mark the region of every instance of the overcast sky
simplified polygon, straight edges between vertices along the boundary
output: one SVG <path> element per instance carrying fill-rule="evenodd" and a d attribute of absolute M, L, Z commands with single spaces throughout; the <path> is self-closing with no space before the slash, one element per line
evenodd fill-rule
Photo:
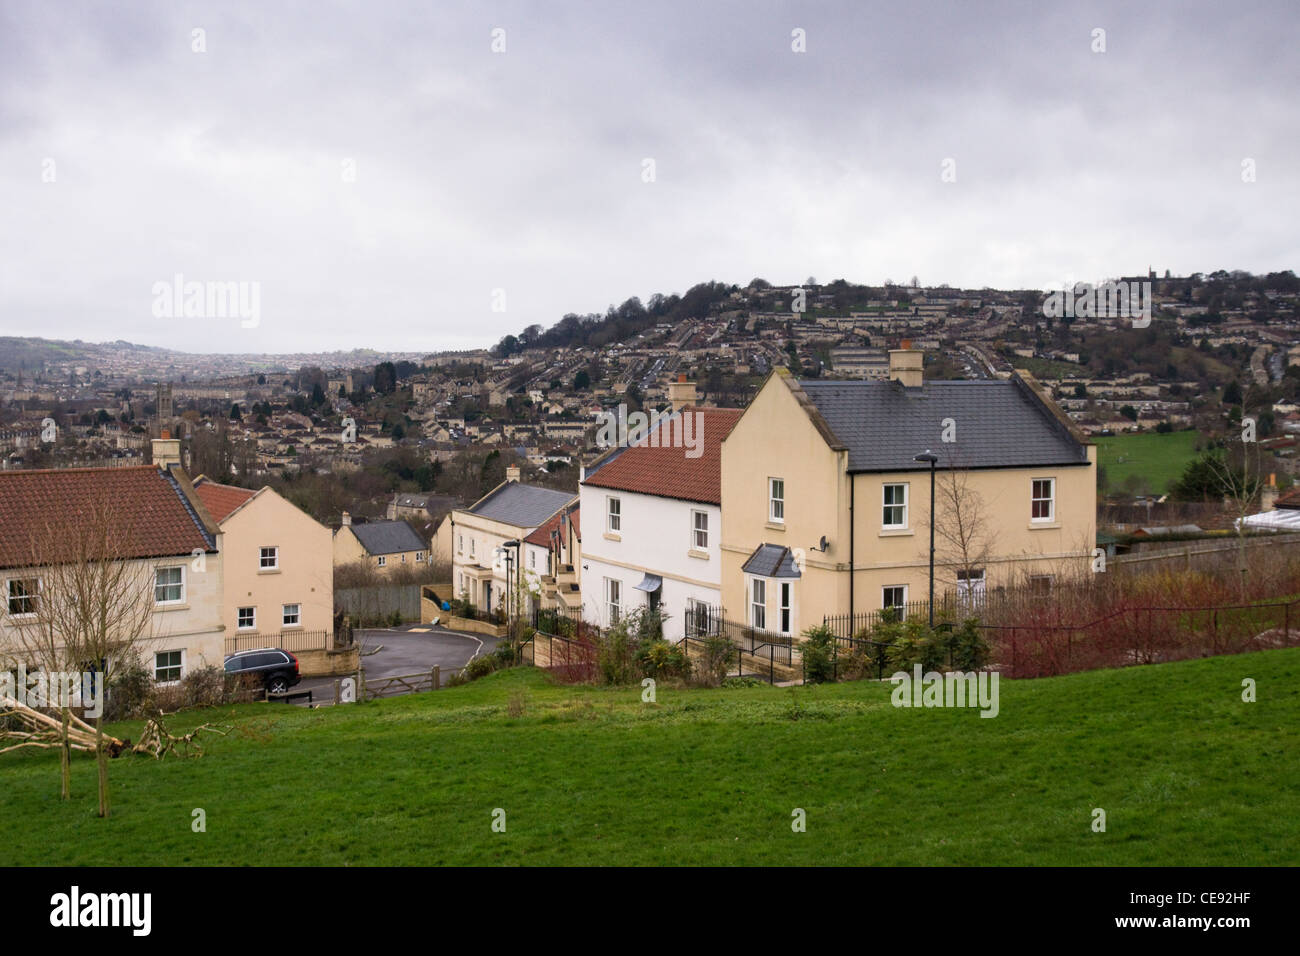
<path fill-rule="evenodd" d="M 492 344 L 506 332 L 705 281 L 906 280 L 974 287 L 1046 287 L 1142 271 L 1276 270 L 1297 268 L 1299 7 L 1297 3 L 942 3 L 476 2 L 0 2 L 0 334 L 140 342 L 202 352 L 463 348 Z M 258 282 L 260 318 L 254 327 L 236 315 L 189 319 L 155 315 L 155 283 Z M 1253 160 L 1255 182 L 1242 182 L 1244 161 Z M 493 30 L 503 30 L 504 52 L 493 52 Z"/>

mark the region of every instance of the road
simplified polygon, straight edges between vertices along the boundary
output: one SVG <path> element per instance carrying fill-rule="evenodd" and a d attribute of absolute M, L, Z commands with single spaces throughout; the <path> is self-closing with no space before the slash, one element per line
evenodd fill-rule
<path fill-rule="evenodd" d="M 466 666 L 473 657 L 493 652 L 498 639 L 484 635 L 474 635 L 425 624 L 415 624 L 396 629 L 374 629 L 356 630 L 355 636 L 362 649 L 362 663 L 368 679 L 427 672 L 435 666 L 441 667 L 444 681 L 454 672 Z M 312 703 L 333 702 L 335 677 L 304 678 L 292 691 L 312 690 Z M 366 653 L 374 648 L 380 648 L 375 654 Z"/>

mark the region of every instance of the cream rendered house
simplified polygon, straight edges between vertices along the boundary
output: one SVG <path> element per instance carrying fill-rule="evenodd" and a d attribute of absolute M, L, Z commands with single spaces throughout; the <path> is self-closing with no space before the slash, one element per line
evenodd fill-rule
<path fill-rule="evenodd" d="M 451 512 L 452 582 L 456 597 L 465 597 L 477 608 L 490 612 L 503 611 L 510 600 L 509 614 L 527 612 L 527 605 L 516 608 L 511 592 L 517 590 L 522 594 L 529 589 L 522 564 L 532 552 L 526 550 L 525 539 L 564 508 L 577 503 L 577 495 L 520 482 L 518 466 L 511 466 L 507 471 L 507 479 L 469 507 Z"/>
<path fill-rule="evenodd" d="M 155 466 L 0 472 L 0 584 L 4 604 L 0 604 L 0 666 L 32 665 L 17 646 L 19 631 L 38 615 L 41 590 L 60 587 L 58 575 L 50 570 L 49 555 L 37 553 L 47 529 L 76 529 L 79 509 L 84 521 L 110 521 L 123 529 L 113 536 L 113 556 L 129 566 L 124 579 L 140 583 L 142 599 L 153 604 L 149 629 L 139 649 L 144 663 L 159 683 L 171 683 L 204 666 L 222 667 L 224 657 L 222 603 L 223 572 L 222 537 L 219 527 L 209 519 L 178 462 L 179 442 L 165 437 L 154 441 Z"/>
<path fill-rule="evenodd" d="M 194 490 L 222 534 L 224 575 L 222 613 L 231 652 L 237 639 L 239 649 L 278 645 L 280 634 L 333 632 L 333 570 L 331 529 L 316 521 L 268 486 L 255 491 L 217 483 L 201 476 L 194 481 Z"/>
<path fill-rule="evenodd" d="M 914 459 L 928 452 L 939 458 L 935 476 L 940 489 L 957 486 L 956 495 L 937 494 L 937 530 L 977 524 L 980 532 L 961 553 L 940 534 L 936 543 L 936 597 L 950 590 L 972 596 L 995 587 L 1028 585 L 1048 591 L 1058 576 L 1087 572 L 1095 542 L 1096 450 L 1025 372 L 997 380 L 948 382 L 922 381 L 922 352 L 893 350 L 888 381 L 797 380 L 784 368 L 771 374 L 722 445 L 722 598 L 728 616 L 764 630 L 794 635 L 832 615 L 862 615 L 885 607 L 928 599 L 930 465 Z"/>
<path fill-rule="evenodd" d="M 398 520 L 376 521 L 353 524 L 350 514 L 343 512 L 341 527 L 333 533 L 333 562 L 336 567 L 362 562 L 383 575 L 401 568 L 424 569 L 430 560 L 429 544 L 407 522 Z"/>

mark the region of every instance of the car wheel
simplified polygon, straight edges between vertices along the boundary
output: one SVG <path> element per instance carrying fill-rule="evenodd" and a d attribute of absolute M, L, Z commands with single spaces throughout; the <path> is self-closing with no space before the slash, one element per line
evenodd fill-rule
<path fill-rule="evenodd" d="M 266 686 L 269 694 L 283 694 L 287 693 L 289 686 L 287 680 L 282 676 L 277 675 L 268 679 Z"/>

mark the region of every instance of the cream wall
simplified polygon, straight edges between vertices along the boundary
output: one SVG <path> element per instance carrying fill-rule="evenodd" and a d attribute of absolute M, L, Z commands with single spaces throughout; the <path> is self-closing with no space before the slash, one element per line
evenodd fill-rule
<path fill-rule="evenodd" d="M 334 568 L 358 562 L 364 562 L 372 569 L 382 574 L 394 568 L 409 567 L 422 568 L 429 559 L 429 550 L 400 552 L 384 555 L 384 563 L 380 565 L 379 556 L 370 555 L 353 532 L 351 525 L 345 525 L 333 532 L 332 552 Z M 418 560 L 422 553 L 424 560 Z"/>
<path fill-rule="evenodd" d="M 824 615 L 849 613 L 850 488 L 846 452 L 833 449 L 779 373 L 770 378 L 722 446 L 722 602 L 731 620 L 747 621 L 749 590 L 741 566 L 761 543 L 803 549 L 803 574 L 795 586 L 794 632 L 821 622 Z M 970 493 L 981 499 L 990 551 L 985 567 L 987 589 L 1019 582 L 1030 574 L 1066 574 L 1085 571 L 1095 543 L 1096 446 L 1087 446 L 1088 465 L 1048 468 L 962 471 Z M 853 607 L 856 615 L 881 608 L 884 586 L 906 585 L 908 602 L 928 598 L 929 472 L 856 475 Z M 908 527 L 901 532 L 882 529 L 883 487 L 886 483 L 908 483 Z M 1049 523 L 1030 522 L 1031 479 L 1056 478 L 1056 520 Z M 785 523 L 768 521 L 768 477 L 782 478 L 785 483 Z M 939 566 L 952 555 L 940 537 L 936 541 L 936 596 L 955 586 L 955 568 Z M 769 582 L 766 601 L 769 630 L 777 619 L 778 587 Z M 825 553 L 812 550 L 824 534 L 830 543 Z M 942 494 L 936 501 L 941 523 L 945 520 Z"/>
<path fill-rule="evenodd" d="M 467 591 L 471 602 L 480 609 L 496 610 L 507 592 L 507 566 L 504 559 L 497 560 L 494 551 L 508 540 L 520 540 L 519 556 L 526 556 L 522 539 L 536 529 L 519 527 L 482 517 L 467 511 L 452 511 L 453 526 L 451 530 L 452 584 L 457 598 Z M 483 601 L 483 585 L 487 579 L 491 581 L 491 607 L 486 607 Z M 475 567 L 491 568 L 491 575 L 469 573 Z M 463 587 L 462 574 L 466 578 Z"/>
<path fill-rule="evenodd" d="M 256 633 L 272 635 L 285 631 L 333 631 L 333 566 L 331 529 L 321 524 L 266 486 L 221 523 L 224 540 L 225 572 L 224 622 L 229 635 Z M 240 631 L 237 626 L 237 608 L 250 606 L 256 609 L 256 627 Z M 260 568 L 261 547 L 278 547 L 278 569 L 265 571 Z M 285 604 L 300 604 L 300 625 L 284 627 L 282 609 Z"/>
<path fill-rule="evenodd" d="M 138 571 L 140 583 L 152 593 L 155 568 L 178 567 L 183 569 L 184 596 L 182 601 L 173 605 L 155 605 L 150 632 L 141 647 L 144 662 L 152 671 L 155 653 L 176 650 L 182 651 L 182 676 L 207 665 L 222 667 L 224 659 L 224 629 L 222 613 L 223 567 L 222 555 L 218 552 L 195 557 L 188 554 L 171 558 L 140 560 L 129 562 Z M 18 656 L 13 625 L 6 605 L 0 605 L 0 663 L 6 663 L 4 658 Z M 40 570 L 24 569 L 20 571 L 0 571 L 0 586 L 8 594 L 7 581 L 11 578 L 42 577 Z M 219 535 L 216 547 L 221 548 L 223 543 Z"/>

